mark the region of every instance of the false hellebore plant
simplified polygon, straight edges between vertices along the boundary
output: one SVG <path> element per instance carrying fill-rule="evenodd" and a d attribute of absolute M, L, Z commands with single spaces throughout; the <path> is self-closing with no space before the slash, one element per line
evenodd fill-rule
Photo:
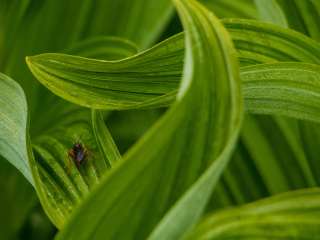
<path fill-rule="evenodd" d="M 0 218 L 0 239 L 27 239 L 31 228 L 35 228 L 32 239 L 52 238 L 49 233 L 37 234 L 37 223 L 31 215 L 41 211 L 36 207 L 38 198 L 45 213 L 55 227 L 57 240 L 178 239 L 320 239 L 320 157 L 320 0 L 201 0 L 68 0 L 0 0 L 0 90 Z M 47 222 L 42 231 L 53 227 Z M 43 216 L 38 223 L 45 221 Z"/>

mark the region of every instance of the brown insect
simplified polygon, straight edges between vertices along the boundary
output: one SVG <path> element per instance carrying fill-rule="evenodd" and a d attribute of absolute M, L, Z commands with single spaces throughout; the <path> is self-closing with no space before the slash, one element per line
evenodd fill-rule
<path fill-rule="evenodd" d="M 68 156 L 76 165 L 79 170 L 80 168 L 80 166 L 84 164 L 87 160 L 89 155 L 89 152 L 87 148 L 79 141 L 75 142 L 72 147 L 68 152 Z"/>

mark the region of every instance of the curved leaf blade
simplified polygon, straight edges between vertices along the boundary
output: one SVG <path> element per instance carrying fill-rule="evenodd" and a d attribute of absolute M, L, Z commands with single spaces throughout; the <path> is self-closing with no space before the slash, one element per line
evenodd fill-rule
<path fill-rule="evenodd" d="M 50 220 L 59 228 L 63 226 L 73 210 L 89 192 L 91 188 L 99 182 L 101 177 L 108 168 L 109 160 L 115 161 L 120 155 L 107 128 L 103 124 L 100 115 L 91 115 L 89 110 L 85 110 L 62 101 L 56 102 L 43 116 L 51 119 L 54 125 L 50 124 L 38 126 L 41 131 L 32 137 L 32 144 L 28 135 L 27 122 L 27 108 L 23 92 L 17 83 L 1 75 L 1 87 L 4 91 L 0 97 L 1 101 L 5 104 L 1 113 L 1 124 L 3 124 L 1 137 L 5 137 L 3 143 L 4 156 L 16 166 L 26 165 L 25 171 L 30 177 L 43 207 Z M 104 58 L 109 57 L 114 59 L 126 54 L 130 55 L 136 52 L 136 48 L 130 42 L 113 38 L 105 38 L 101 41 L 109 43 L 109 47 L 97 47 L 95 39 L 80 44 L 74 49 L 68 50 L 84 55 L 100 56 Z M 77 168 L 72 158 L 68 157 L 68 152 L 77 140 L 83 145 L 87 153 L 84 164 Z M 98 144 L 104 139 L 110 144 L 101 148 Z M 100 132 L 99 137 L 95 138 L 94 130 Z M 100 152 L 102 149 L 107 156 L 103 157 Z M 16 151 L 9 152 L 10 147 Z M 111 43 L 113 47 L 111 52 Z M 85 51 L 82 50 L 85 45 Z M 35 154 L 34 158 L 32 148 Z"/>
<path fill-rule="evenodd" d="M 320 207 L 319 202 L 320 192 L 318 188 L 313 189 L 307 189 L 285 193 L 239 207 L 212 214 L 205 218 L 189 236 L 187 239 L 244 239 L 302 239 L 306 238 L 311 239 L 317 239 L 319 234 L 319 220 Z"/>
<path fill-rule="evenodd" d="M 316 65 L 300 63 L 281 63 L 277 64 L 268 64 L 258 65 L 242 68 L 241 75 L 244 85 L 243 91 L 245 98 L 245 106 L 248 112 L 253 113 L 279 115 L 305 120 L 320 122 L 319 108 L 320 104 L 320 87 L 320 65 Z"/>
<path fill-rule="evenodd" d="M 279 64 L 270 64 L 256 65 L 242 68 L 241 71 L 246 110 L 251 113 L 282 115 L 299 119 L 320 122 L 319 109 L 319 83 L 320 69 L 319 65 L 302 63 L 281 63 Z M 101 95 L 102 101 L 94 100 L 84 87 L 84 95 L 81 95 L 81 100 L 77 95 L 75 99 L 79 103 L 83 103 L 83 96 L 97 102 L 100 107 L 122 110 L 124 106 L 115 105 L 111 105 L 110 100 L 109 89 L 112 88 L 113 97 L 118 98 L 120 102 L 126 103 L 125 108 L 141 108 L 160 107 L 171 102 L 176 92 L 174 89 L 178 84 L 176 80 L 177 72 L 162 74 L 164 72 L 158 72 L 160 79 L 155 81 L 162 83 L 163 94 L 159 93 L 153 83 L 148 77 L 148 72 L 140 72 L 136 73 L 134 78 L 124 70 L 114 73 L 110 69 L 110 73 L 106 73 L 103 79 L 98 81 L 106 84 L 100 83 Z M 44 81 L 57 85 L 56 79 L 50 79 L 48 74 L 47 78 L 40 78 Z M 64 94 L 69 94 L 62 84 L 59 90 Z M 120 79 L 115 82 L 111 75 L 119 75 Z M 74 83 L 70 84 L 81 87 L 80 83 Z M 137 94 L 144 95 L 142 100 Z M 136 88 L 136 92 L 128 92 Z M 95 102 L 91 105 L 98 107 Z M 125 92 L 125 95 L 118 92 L 120 91 Z M 128 101 L 129 95 L 132 100 Z M 155 71 L 153 67 L 149 69 Z"/>
<path fill-rule="evenodd" d="M 83 106 L 99 109 L 114 109 L 121 110 L 126 109 L 147 108 L 163 106 L 174 100 L 175 93 L 181 74 L 183 61 L 184 43 L 182 33 L 171 38 L 146 51 L 129 58 L 117 61 L 104 61 L 60 54 L 45 54 L 27 58 L 29 67 L 38 80 L 57 95 L 67 100 Z M 255 21 L 231 20 L 225 20 L 224 24 L 230 32 L 243 64 L 285 61 L 296 61 L 320 64 L 320 44 L 294 31 L 285 29 L 269 24 L 265 25 Z"/>
<path fill-rule="evenodd" d="M 179 222 L 181 228 L 178 235 L 188 226 L 192 225 L 200 215 L 210 195 L 212 188 L 228 161 L 228 154 L 218 157 L 224 152 L 230 153 L 239 130 L 242 116 L 242 106 L 238 64 L 234 54 L 232 43 L 227 33 L 216 18 L 203 7 L 194 1 L 176 1 L 190 35 L 188 35 L 188 53 L 186 57 L 185 74 L 175 103 L 165 114 L 124 157 L 122 161 L 111 171 L 97 188 L 83 203 L 77 210 L 68 224 L 60 233 L 56 239 L 130 239 L 134 238 L 143 239 L 148 236 L 157 223 L 191 186 L 195 186 L 182 202 L 195 202 L 199 200 L 196 193 L 202 192 L 208 197 L 200 200 L 201 207 L 190 212 L 193 218 L 189 223 Z M 215 66 L 214 71 L 208 71 L 208 65 L 203 64 L 204 59 Z M 201 39 L 202 45 L 196 44 L 196 39 Z M 206 170 L 208 165 L 210 170 L 203 175 L 200 174 Z M 209 45 L 212 51 L 206 50 Z M 77 231 L 84 226 L 83 231 Z M 92 221 L 88 222 L 89 217 Z"/>
<path fill-rule="evenodd" d="M 64 102 L 58 102 L 53 110 L 55 114 L 55 125 L 45 128 L 37 137 L 33 138 L 33 145 L 36 155 L 36 159 L 31 159 L 33 168 L 33 175 L 37 182 L 36 189 L 43 207 L 48 216 L 58 229 L 62 228 L 72 212 L 87 195 L 95 185 L 99 183 L 100 179 L 113 163 L 121 157 L 110 133 L 104 123 L 102 117 L 101 112 L 92 110 L 82 109 L 73 105 L 67 105 L 66 107 Z M 74 53 L 75 52 L 83 56 L 88 55 L 105 59 L 116 59 L 120 57 L 126 57 L 133 54 L 137 51 L 135 46 L 131 42 L 117 38 L 108 38 L 91 39 L 81 42 L 67 51 Z M 86 151 L 86 155 L 83 163 L 78 168 L 73 159 L 67 154 L 76 142 L 81 143 Z M 101 141 L 106 141 L 103 146 Z"/>
<path fill-rule="evenodd" d="M 30 163 L 33 168 L 33 173 L 34 178 L 37 182 L 36 187 L 37 192 L 43 207 L 48 216 L 57 228 L 62 228 L 72 212 L 82 200 L 99 181 L 101 177 L 107 169 L 107 164 L 99 151 L 92 131 L 90 111 L 76 110 L 71 112 L 68 125 L 58 125 L 51 131 L 49 131 L 33 140 L 33 146 L 36 158 Z M 89 153 L 84 163 L 78 168 L 71 157 L 68 156 L 68 152 L 76 141 L 80 141 Z"/>
<path fill-rule="evenodd" d="M 33 186 L 34 183 L 29 166 L 28 157 L 28 147 L 26 143 L 28 127 L 27 125 L 28 121 L 28 112 L 25 94 L 20 86 L 16 82 L 5 75 L 0 73 L 0 89 L 2 90 L 0 96 L 0 102 L 1 106 L 0 111 L 0 154 L 18 169 L 27 179 Z"/>

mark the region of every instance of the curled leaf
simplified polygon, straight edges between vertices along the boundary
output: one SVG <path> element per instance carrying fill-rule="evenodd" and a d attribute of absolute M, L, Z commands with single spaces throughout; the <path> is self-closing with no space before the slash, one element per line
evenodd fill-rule
<path fill-rule="evenodd" d="M 155 239 L 176 239 L 175 236 L 181 236 L 187 228 L 193 225 L 201 215 L 215 185 L 228 161 L 239 132 L 243 113 L 238 63 L 230 37 L 217 18 L 196 1 L 182 0 L 175 2 L 186 29 L 187 49 L 185 58 L 184 73 L 175 103 L 169 109 L 141 139 L 133 146 L 114 169 L 108 173 L 98 186 L 83 202 L 71 218 L 67 225 L 59 234 L 57 239 L 144 239 L 148 237 Z M 177 226 L 172 229 L 172 219 Z M 159 227 L 154 233 L 150 234 L 155 227 Z M 198 206 L 193 209 L 189 206 Z"/>
<path fill-rule="evenodd" d="M 320 233 L 319 222 L 320 205 L 319 204 L 320 192 L 318 188 L 313 189 L 307 189 L 280 194 L 272 197 L 229 210 L 221 211 L 215 214 L 214 213 L 206 217 L 186 239 L 208 239 L 212 240 L 217 239 L 221 240 L 228 239 L 273 239 L 277 240 L 284 239 L 303 239 L 305 238 L 313 240 L 317 239 Z"/>

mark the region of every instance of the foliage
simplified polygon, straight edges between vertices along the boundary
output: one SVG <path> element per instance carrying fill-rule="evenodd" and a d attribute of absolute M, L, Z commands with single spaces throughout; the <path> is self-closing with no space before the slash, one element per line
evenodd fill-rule
<path fill-rule="evenodd" d="M 319 239 L 320 165 L 318 161 L 320 137 L 320 27 L 320 6 L 317 0 L 241 0 L 237 1 L 217 0 L 116 0 L 71 1 L 49 0 L 0 0 L 0 104 L 0 183 L 2 191 L 0 199 L 0 222 L 4 229 L 0 234 L 0 239 L 255 239 Z M 84 148 L 83 161 L 77 166 L 80 155 L 69 155 L 76 142 Z"/>

